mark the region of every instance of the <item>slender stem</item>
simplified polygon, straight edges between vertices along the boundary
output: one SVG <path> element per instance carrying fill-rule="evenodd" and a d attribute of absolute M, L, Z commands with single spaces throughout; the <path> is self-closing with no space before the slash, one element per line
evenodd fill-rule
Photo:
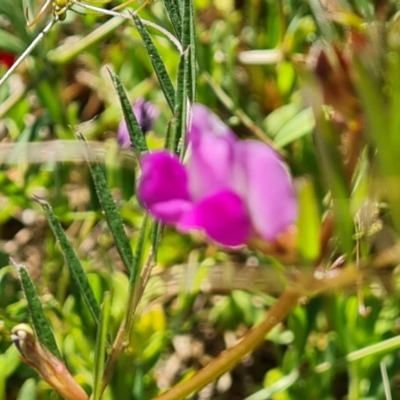
<path fill-rule="evenodd" d="M 100 398 L 102 396 L 112 377 L 115 369 L 116 364 L 124 348 L 126 333 L 126 320 L 124 319 L 121 324 L 118 330 L 117 335 L 112 346 L 110 355 L 107 359 L 103 375 Z"/>
<path fill-rule="evenodd" d="M 127 310 L 125 317 L 120 326 L 113 344 L 109 357 L 108 357 L 104 371 L 101 392 L 103 394 L 113 375 L 117 361 L 118 361 L 126 345 L 126 338 L 130 331 L 134 315 L 141 299 L 150 275 L 151 270 L 154 265 L 153 251 L 151 251 L 148 256 L 144 265 L 139 284 L 138 286 L 132 286 L 129 291 Z"/>
<path fill-rule="evenodd" d="M 242 360 L 244 356 L 252 351 L 257 346 L 265 340 L 265 336 L 293 310 L 302 295 L 302 291 L 294 288 L 288 288 L 282 295 L 274 305 L 268 310 L 267 315 L 262 323 L 249 331 L 245 335 L 240 341 L 229 349 L 223 352 L 203 369 L 198 372 L 190 379 L 181 383 L 152 400 L 177 400 L 184 399 L 192 393 L 196 392 L 215 379 L 230 370 Z"/>

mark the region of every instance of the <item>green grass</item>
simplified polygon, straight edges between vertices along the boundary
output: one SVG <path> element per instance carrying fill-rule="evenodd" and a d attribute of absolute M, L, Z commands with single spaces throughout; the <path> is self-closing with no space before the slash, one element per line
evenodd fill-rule
<path fill-rule="evenodd" d="M 62 360 L 81 387 L 96 400 L 153 399 L 179 382 L 197 382 L 195 373 L 221 354 L 221 367 L 210 373 L 209 395 L 203 387 L 206 380 L 194 384 L 192 399 L 399 399 L 399 291 L 396 270 L 399 261 L 398 238 L 400 232 L 399 107 L 400 50 L 397 2 L 368 0 L 333 2 L 327 10 L 317 1 L 294 0 L 233 2 L 164 0 L 148 4 L 135 18 L 123 19 L 69 12 L 66 20 L 56 24 L 0 90 L 0 400 L 57 399 L 54 389 L 21 359 L 11 339 L 11 329 L 22 322 L 32 325 L 39 341 Z M 184 141 L 189 99 L 207 105 L 243 139 L 256 138 L 274 146 L 285 158 L 297 183 L 300 212 L 294 244 L 284 241 L 283 248 L 296 248 L 297 256 L 288 264 L 252 247 L 236 250 L 219 249 L 196 235 L 181 235 L 148 219 L 136 199 L 134 183 L 139 174 L 137 159 L 145 150 L 166 147 L 179 153 Z M 0 49 L 20 54 L 47 23 L 45 17 L 28 30 L 22 1 L 0 0 Z M 267 333 L 260 330 L 260 344 L 249 356 L 236 358 L 222 378 L 224 351 L 265 320 L 267 312 L 281 306 L 284 320 Z M 129 104 L 142 95 L 160 108 L 160 116 L 144 141 Z M 120 150 L 116 143 L 116 129 L 125 116 L 136 151 Z M 294 307 L 281 292 L 294 287 L 300 301 Z M 184 398 L 172 391 L 159 400 Z M 9 256 L 19 265 L 18 270 L 10 265 Z M 258 269 L 247 265 L 256 262 Z"/>

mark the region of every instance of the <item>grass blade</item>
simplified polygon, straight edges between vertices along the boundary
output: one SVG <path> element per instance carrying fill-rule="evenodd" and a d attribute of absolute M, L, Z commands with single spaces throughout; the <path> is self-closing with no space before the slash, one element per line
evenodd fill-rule
<path fill-rule="evenodd" d="M 186 132 L 187 110 L 187 100 L 188 102 L 187 92 L 188 61 L 189 59 L 187 50 L 181 55 L 178 71 L 177 84 L 176 99 L 175 112 L 174 110 L 175 118 L 175 127 L 173 135 L 172 146 L 172 150 L 178 154 L 183 155 L 182 147 L 182 143 L 184 143 Z"/>
<path fill-rule="evenodd" d="M 0 49 L 11 52 L 15 54 L 18 54 L 23 52 L 26 46 L 24 42 L 20 39 L 6 31 L 2 29 L 0 29 Z"/>
<path fill-rule="evenodd" d="M 59 359 L 62 360 L 61 354 L 58 348 L 51 328 L 43 309 L 41 301 L 36 291 L 35 287 L 29 274 L 24 265 L 18 264 L 10 257 L 10 261 L 13 266 L 17 268 L 19 276 L 28 305 L 29 311 L 36 334 L 41 344 L 45 347 Z"/>
<path fill-rule="evenodd" d="M 191 28 L 190 24 L 191 16 L 191 5 L 192 1 L 190 0 L 183 0 L 182 9 L 183 7 L 182 29 L 182 31 L 180 36 L 183 50 L 186 51 L 188 47 L 190 44 L 190 32 Z"/>
<path fill-rule="evenodd" d="M 132 17 L 135 23 L 144 45 L 149 55 L 149 57 L 159 81 L 162 90 L 164 94 L 168 104 L 172 112 L 174 112 L 175 100 L 175 91 L 174 87 L 163 62 L 147 30 L 137 15 L 133 14 Z"/>
<path fill-rule="evenodd" d="M 71 275 L 72 281 L 82 296 L 97 326 L 99 324 L 100 308 L 96 300 L 93 292 L 90 286 L 85 272 L 79 259 L 69 241 L 64 230 L 49 204 L 42 199 L 36 198 L 36 199 L 42 207 L 51 228 L 55 236 L 58 241 Z"/>
<path fill-rule="evenodd" d="M 190 64 L 189 71 L 188 82 L 190 89 L 189 94 L 189 98 L 192 103 L 194 103 L 196 99 L 197 81 L 197 69 L 196 50 L 196 46 L 195 23 L 195 18 L 193 2 L 189 0 L 189 18 L 190 34 L 189 43 L 190 47 L 189 54 Z"/>
<path fill-rule="evenodd" d="M 180 39 L 181 35 L 182 25 L 182 20 L 180 10 L 178 6 L 177 5 L 175 0 L 164 0 L 164 5 L 171 21 L 176 34 Z"/>
<path fill-rule="evenodd" d="M 184 0 L 183 5 L 182 37 L 182 46 L 185 52 L 188 52 L 188 60 L 189 64 L 187 74 L 186 72 L 187 87 L 186 87 L 189 100 L 193 103 L 195 101 L 196 93 L 196 65 L 195 42 L 195 34 L 194 17 L 193 2 L 190 0 Z"/>
<path fill-rule="evenodd" d="M 109 72 L 111 77 L 119 98 L 126 123 L 133 149 L 137 155 L 148 150 L 147 144 L 141 127 L 137 120 L 136 116 L 133 112 L 132 107 L 120 80 L 118 76 L 110 71 Z"/>
<path fill-rule="evenodd" d="M 88 163 L 90 171 L 95 187 L 96 191 L 102 210 L 104 211 L 107 223 L 114 238 L 117 249 L 123 262 L 130 273 L 136 273 L 133 270 L 135 260 L 132 251 L 129 239 L 126 234 L 120 214 L 107 183 L 106 177 L 102 168 L 98 163 L 94 162 L 95 163 Z M 81 134 L 77 133 L 78 136 L 84 143 L 88 154 L 90 150 L 87 148 L 87 144 Z"/>

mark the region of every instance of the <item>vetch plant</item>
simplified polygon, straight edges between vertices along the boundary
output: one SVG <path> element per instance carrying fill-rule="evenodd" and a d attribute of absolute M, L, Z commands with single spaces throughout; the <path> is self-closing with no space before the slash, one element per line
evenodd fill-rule
<path fill-rule="evenodd" d="M 308 50 L 315 34 L 307 36 L 305 54 L 301 54 L 303 27 L 319 36 L 310 15 L 299 16 L 296 1 L 282 13 L 276 5 L 263 6 L 263 12 L 273 24 L 249 26 L 247 17 L 237 24 L 240 8 L 210 29 L 203 26 L 196 36 L 194 1 L 163 1 L 167 12 L 156 16 L 157 24 L 132 16 L 148 55 L 138 50 L 139 40 L 110 40 L 100 53 L 95 47 L 91 59 L 101 66 L 105 58 L 126 121 L 120 124 L 117 138 L 122 147 L 130 147 L 142 169 L 137 192 L 141 204 L 156 220 L 152 221 L 139 210 L 131 190 L 122 198 L 109 178 L 115 174 L 100 164 L 105 144 L 88 140 L 93 137 L 80 119 L 79 103 L 72 102 L 72 110 L 44 106 L 62 104 L 47 78 L 30 83 L 42 105 L 35 100 L 31 118 L 38 119 L 31 131 L 20 132 L 27 105 L 14 107 L 4 125 L 18 131 L 2 149 L 16 148 L 4 160 L 19 165 L 20 146 L 40 150 L 41 163 L 49 163 L 47 149 L 51 149 L 51 164 L 67 159 L 61 146 L 72 140 L 26 144 L 44 130 L 62 134 L 67 122 L 83 142 L 74 158 L 88 160 L 94 196 L 100 204 L 85 214 L 86 204 L 70 211 L 67 195 L 54 201 L 48 168 L 5 171 L 0 185 L 3 196 L 8 197 L 12 207 L 5 207 L 0 232 L 1 245 L 15 221 L 25 224 L 20 208 L 28 208 L 34 186 L 49 188 L 46 199 L 36 197 L 54 237 L 46 238 L 46 251 L 34 271 L 44 269 L 38 289 L 24 266 L 10 261 L 17 269 L 25 304 L 14 287 L 11 267 L 0 268 L 0 352 L 9 347 L 0 357 L 0 400 L 10 396 L 23 399 L 36 391 L 36 398 L 49 398 L 49 388 L 29 378 L 19 389 L 18 355 L 66 399 L 112 400 L 127 397 L 145 400 L 182 400 L 195 393 L 200 397 L 272 398 L 281 395 L 288 398 L 383 398 L 376 356 L 386 354 L 379 367 L 386 373 L 386 398 L 390 398 L 390 384 L 397 374 L 400 339 L 396 327 L 396 303 L 388 296 L 389 302 L 371 295 L 364 285 L 399 264 L 397 185 L 384 185 L 399 176 L 397 162 L 399 86 L 397 41 L 390 53 L 378 50 L 383 59 L 366 56 L 371 16 L 361 21 L 358 32 L 342 9 L 320 13 L 317 2 L 310 2 L 324 23 L 320 32 L 328 31 L 332 17 L 351 22 L 351 29 L 338 30 L 352 41 L 329 45 L 330 37 L 318 54 Z M 237 51 L 241 50 L 243 33 L 252 29 L 258 47 L 279 25 L 282 38 L 265 45 L 285 51 L 285 60 L 277 60 L 276 68 L 251 67 L 246 91 L 236 73 Z M 141 83 L 160 102 L 159 89 L 165 96 L 165 127 L 156 133 L 166 138 L 163 150 L 155 150 L 145 134 L 159 114 L 155 106 L 139 97 L 132 106 L 131 89 Z M 206 107 L 192 102 L 197 98 L 209 106 L 218 100 L 259 140 L 241 140 Z M 247 362 L 232 374 L 232 387 L 223 389 L 226 374 L 257 347 L 268 340 L 275 343 L 277 357 Z M 163 228 L 159 222 L 174 226 L 182 233 L 198 231 L 218 246 L 192 248 L 192 242 Z M 313 107 L 300 112 L 296 68 Z M 62 93 L 70 92 L 71 82 L 58 73 L 53 79 Z M 273 148 L 280 148 L 296 171 L 296 186 L 282 157 Z M 149 25 L 171 39 L 172 47 L 147 32 Z M 78 62 L 79 70 L 95 77 L 95 63 Z M 96 118 L 90 123 L 101 136 L 108 119 Z M 61 57 L 61 45 L 57 62 L 52 51 L 49 60 L 61 65 L 81 48 Z M 134 177 L 121 175 L 121 188 L 132 189 Z M 77 193 L 70 176 L 64 173 L 68 195 Z M 334 290 L 328 302 L 311 297 Z M 98 250 L 79 243 L 87 234 Z M 247 246 L 225 254 L 216 247 Z M 20 324 L 29 310 L 32 328 Z M 188 354 L 202 339 L 206 349 Z M 38 152 L 29 151 L 26 161 L 33 162 Z M 3 249 L 17 248 L 20 236 Z M 331 384 L 344 377 L 349 387 Z M 106 92 L 99 90 L 98 99 L 109 99 Z M 72 88 L 79 88 L 79 79 L 72 79 Z M 25 258 L 24 251 L 15 250 L 18 258 Z M 48 122 L 48 113 L 59 123 Z M 370 43 L 376 43 L 375 28 Z M 180 343 L 186 343 L 183 358 Z M 390 77 L 381 76 L 389 67 Z M 174 66 L 171 47 L 178 62 Z M 224 57 L 207 57 L 223 52 Z M 164 23 L 174 32 L 165 32 Z M 357 288 L 357 297 L 348 289 Z M 250 256 L 244 267 L 240 261 Z"/>
<path fill-rule="evenodd" d="M 211 239 L 225 246 L 237 246 L 246 243 L 250 238 L 259 236 L 268 241 L 273 241 L 282 232 L 296 221 L 297 209 L 295 190 L 287 168 L 279 155 L 270 147 L 258 141 L 252 140 L 240 141 L 222 121 L 204 106 L 197 104 L 193 106 L 193 120 L 188 133 L 189 161 L 184 165 L 177 156 L 166 150 L 157 151 L 143 155 L 141 159 L 142 174 L 139 184 L 138 194 L 142 203 L 155 218 L 167 224 L 175 225 L 180 232 L 199 230 L 203 232 Z"/>

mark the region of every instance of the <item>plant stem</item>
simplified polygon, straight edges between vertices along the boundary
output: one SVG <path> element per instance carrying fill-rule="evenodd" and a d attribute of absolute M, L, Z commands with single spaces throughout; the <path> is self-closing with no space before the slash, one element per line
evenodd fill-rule
<path fill-rule="evenodd" d="M 170 389 L 152 400 L 178 400 L 183 399 L 192 393 L 196 392 L 215 379 L 230 370 L 242 360 L 244 356 L 252 351 L 257 346 L 265 340 L 265 336 L 293 310 L 301 296 L 303 295 L 303 291 L 298 288 L 289 287 L 281 296 L 278 300 L 268 311 L 266 317 L 261 324 L 248 331 L 238 343 L 222 353 L 205 367 L 188 380 L 185 381 Z"/>
<path fill-rule="evenodd" d="M 127 343 L 126 340 L 130 330 L 135 312 L 138 305 L 143 294 L 150 275 L 151 270 L 153 266 L 154 260 L 152 251 L 151 250 L 144 265 L 140 280 L 138 287 L 134 284 L 129 290 L 126 315 L 119 328 L 104 370 L 101 393 L 103 394 L 113 375 L 117 361 L 118 361 Z"/>
<path fill-rule="evenodd" d="M 37 371 L 42 378 L 65 400 L 89 400 L 89 397 L 83 389 L 74 379 L 63 362 L 61 361 L 52 353 L 38 341 L 32 329 L 28 325 L 20 324 L 13 328 L 11 337 L 22 357 L 22 361 Z"/>

